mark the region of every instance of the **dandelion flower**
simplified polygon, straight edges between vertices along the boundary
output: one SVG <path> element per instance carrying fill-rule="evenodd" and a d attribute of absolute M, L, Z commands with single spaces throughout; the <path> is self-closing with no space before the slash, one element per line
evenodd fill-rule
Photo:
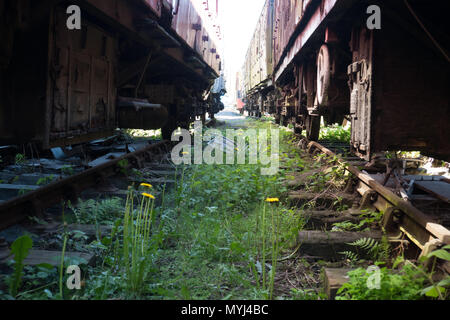
<path fill-rule="evenodd" d="M 154 187 L 150 184 L 146 183 L 141 183 L 140 187 L 141 186 L 144 186 L 150 188 Z"/>
<path fill-rule="evenodd" d="M 268 198 L 264 201 L 271 203 L 275 202 L 279 202 L 279 198 Z"/>
<path fill-rule="evenodd" d="M 147 193 L 142 193 L 142 195 L 149 198 L 154 200 L 156 198 L 152 195 Z"/>

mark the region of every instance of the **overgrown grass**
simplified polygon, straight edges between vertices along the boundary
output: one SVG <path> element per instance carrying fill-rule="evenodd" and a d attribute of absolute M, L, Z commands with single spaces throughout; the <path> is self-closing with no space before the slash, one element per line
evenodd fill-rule
<path fill-rule="evenodd" d="M 335 142 L 350 143 L 351 137 L 351 128 L 350 126 L 346 127 L 344 127 L 340 125 L 331 125 L 333 126 L 326 127 L 322 127 L 320 131 L 319 140 L 323 140 L 333 142 Z"/>
<path fill-rule="evenodd" d="M 283 250 L 291 246 L 299 229 L 303 227 L 304 222 L 302 217 L 293 213 L 277 201 L 270 203 L 265 201 L 269 198 L 280 198 L 286 190 L 282 184 L 281 174 L 273 176 L 261 176 L 260 171 L 261 165 L 201 165 L 190 168 L 183 174 L 183 185 L 170 195 L 167 202 L 175 205 L 168 210 L 174 217 L 170 234 L 156 264 L 160 266 L 159 291 L 166 299 L 261 299 L 274 298 L 274 284 L 278 258 Z M 290 134 L 282 134 L 283 141 L 287 144 Z M 269 127 L 267 123 L 256 122 L 257 127 Z"/>
<path fill-rule="evenodd" d="M 136 190 L 131 188 L 125 205 L 118 199 L 82 202 L 74 211 L 75 223 L 108 224 L 113 227 L 110 235 L 98 235 L 94 241 L 77 250 L 94 252 L 101 257 L 95 266 L 87 266 L 85 262 L 68 261 L 63 256 L 59 269 L 51 266 L 23 267 L 23 281 L 11 282 L 17 284 L 10 295 L 0 292 L 0 298 L 15 299 L 223 299 L 314 299 L 323 298 L 314 289 L 282 285 L 277 275 L 283 263 L 294 255 L 298 232 L 305 224 L 304 217 L 295 209 L 291 209 L 283 203 L 286 190 L 284 183 L 284 170 L 273 176 L 261 176 L 261 164 L 245 165 L 201 165 L 186 167 L 178 167 L 178 177 L 174 187 L 168 193 L 164 185 L 161 191 L 161 205 L 154 207 L 151 192 L 156 195 L 150 186 L 142 186 Z M 362 268 L 350 274 L 350 282 L 339 293 L 341 299 L 400 298 L 414 299 L 421 295 L 448 297 L 448 279 L 423 289 L 430 277 L 426 272 L 413 267 L 399 274 L 385 268 L 381 269 L 382 275 L 381 292 L 367 292 L 366 282 L 369 275 Z M 283 128 L 280 133 L 281 141 L 279 153 L 283 166 L 304 168 L 306 164 L 295 146 L 293 134 Z M 67 277 L 61 271 L 70 264 L 83 264 L 83 285 L 80 291 L 69 291 L 62 285 Z M 383 245 L 367 240 L 354 245 L 369 251 L 374 261 L 386 259 Z M 87 237 L 81 233 L 76 232 L 66 232 L 58 238 L 62 249 L 70 248 L 80 239 L 87 242 Z M 327 171 L 314 177 L 322 187 L 342 174 L 336 166 Z M 336 225 L 342 229 L 363 229 L 380 218 L 369 211 L 359 225 Z M 262 121 L 253 121 L 248 124 L 255 128 L 270 128 L 272 124 Z M 439 258 L 449 258 L 441 252 Z M 17 268 L 18 274 L 22 276 L 21 268 Z"/>
<path fill-rule="evenodd" d="M 294 245 L 298 231 L 304 224 L 303 217 L 274 200 L 281 198 L 286 190 L 283 186 L 282 172 L 273 176 L 261 176 L 261 165 L 202 165 L 187 167 L 178 167 L 178 176 L 175 186 L 168 192 L 163 192 L 162 205 L 151 210 L 148 203 L 131 204 L 130 196 L 124 208 L 119 199 L 81 202 L 73 211 L 75 223 L 106 224 L 113 225 L 111 235 L 99 237 L 88 246 L 88 250 L 93 251 L 103 257 L 95 267 L 87 266 L 84 270 L 86 277 L 82 290 L 75 292 L 62 292 L 66 299 L 231 299 L 271 299 L 283 294 L 285 299 L 299 297 L 298 293 L 277 291 L 276 277 L 279 258 Z M 58 271 L 54 269 L 34 285 L 31 296 L 51 299 L 61 295 L 60 284 L 62 280 Z M 303 165 L 300 156 L 286 156 L 295 149 L 289 143 L 292 138 L 291 133 L 283 130 L 280 154 L 289 165 Z M 270 128 L 270 123 L 254 121 L 250 123 L 255 128 Z M 59 241 L 69 243 L 74 235 L 66 234 Z M 39 287 L 47 278 L 52 284 L 41 289 Z M 271 202 L 266 202 L 267 198 L 272 198 Z"/>
<path fill-rule="evenodd" d="M 158 130 L 152 130 L 132 129 L 128 129 L 124 131 L 126 132 L 125 133 L 134 138 L 146 138 L 161 139 L 162 134 L 160 129 Z"/>

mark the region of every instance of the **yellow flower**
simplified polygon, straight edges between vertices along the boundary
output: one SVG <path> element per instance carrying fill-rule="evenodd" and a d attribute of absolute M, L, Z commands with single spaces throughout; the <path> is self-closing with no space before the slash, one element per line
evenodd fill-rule
<path fill-rule="evenodd" d="M 140 187 L 141 186 L 144 186 L 150 188 L 152 188 L 152 185 L 147 183 L 141 183 Z"/>
<path fill-rule="evenodd" d="M 155 199 L 156 198 L 152 195 L 147 193 L 142 193 L 142 195 L 151 199 Z"/>
<path fill-rule="evenodd" d="M 188 155 L 190 153 L 188 152 L 182 152 L 183 155 Z"/>
<path fill-rule="evenodd" d="M 268 198 L 264 201 L 271 203 L 275 202 L 279 202 L 279 198 Z"/>

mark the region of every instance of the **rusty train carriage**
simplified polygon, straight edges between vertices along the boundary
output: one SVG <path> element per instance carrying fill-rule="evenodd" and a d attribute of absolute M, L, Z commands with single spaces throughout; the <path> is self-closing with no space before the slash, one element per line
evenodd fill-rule
<path fill-rule="evenodd" d="M 273 44 L 272 40 L 273 20 L 273 0 L 266 2 L 259 20 L 246 56 L 246 61 L 243 80 L 248 101 L 247 106 L 253 108 L 248 110 L 256 115 L 260 115 L 265 107 L 270 108 L 270 105 L 267 105 L 267 95 L 273 88 L 271 76 L 273 71 Z"/>
<path fill-rule="evenodd" d="M 221 58 L 213 41 L 191 0 L 174 1 L 176 8 L 166 0 L 88 0 L 71 2 L 51 0 L 34 1 L 28 0 L 9 1 L 0 0 L 0 33 L 2 40 L 0 47 L 0 144 L 16 144 L 34 141 L 46 148 L 80 143 L 108 135 L 117 127 L 151 129 L 162 128 L 166 138 L 176 126 L 186 126 L 197 116 L 202 116 L 207 112 L 217 112 L 216 99 L 205 100 L 206 95 L 221 71 Z M 72 4 L 80 5 L 82 15 L 82 30 L 67 30 L 66 23 L 68 16 L 65 9 Z"/>
<path fill-rule="evenodd" d="M 274 115 L 277 121 L 285 125 L 291 122 L 298 131 L 306 130 L 309 139 L 314 140 L 318 138 L 321 115 L 326 124 L 341 123 L 345 117 L 352 122 L 352 147 L 357 154 L 369 161 L 377 152 L 392 150 L 417 150 L 444 160 L 450 160 L 450 108 L 449 104 L 450 68 L 448 53 L 450 49 L 449 24 L 446 16 L 450 11 L 449 4 L 443 1 L 405 0 L 377 1 L 334 0 L 267 0 L 262 15 L 273 15 L 273 31 L 266 34 L 267 48 L 272 48 L 273 70 L 267 73 L 267 78 L 252 82 L 256 71 L 251 66 L 256 64 L 261 55 L 254 55 L 250 49 L 245 63 L 246 109 L 254 116 L 266 111 Z M 367 26 L 367 9 L 372 4 L 381 8 L 381 29 L 369 30 Z M 269 93 L 263 84 L 270 82 L 274 83 Z M 254 36 L 251 47 L 255 46 L 261 37 Z M 258 27 L 255 33 L 264 33 Z"/>

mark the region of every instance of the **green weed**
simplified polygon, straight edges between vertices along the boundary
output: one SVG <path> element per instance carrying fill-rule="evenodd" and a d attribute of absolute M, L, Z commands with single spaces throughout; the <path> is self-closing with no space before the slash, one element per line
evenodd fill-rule
<path fill-rule="evenodd" d="M 333 126 L 326 127 L 322 127 L 320 131 L 319 140 L 324 140 L 332 142 L 335 142 L 350 143 L 351 135 L 351 127 L 345 128 L 343 126 L 339 125 L 331 125 Z"/>

